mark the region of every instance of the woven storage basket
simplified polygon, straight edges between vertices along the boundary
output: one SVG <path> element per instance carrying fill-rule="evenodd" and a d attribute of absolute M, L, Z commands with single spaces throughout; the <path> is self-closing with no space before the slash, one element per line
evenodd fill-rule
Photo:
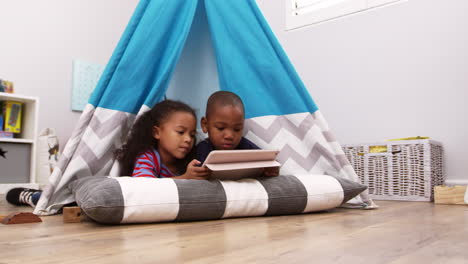
<path fill-rule="evenodd" d="M 390 141 L 367 144 L 353 144 L 343 145 L 343 149 L 348 159 L 358 175 L 362 183 L 368 186 L 370 198 L 385 200 L 430 201 L 432 201 L 434 196 L 433 190 L 435 186 L 444 184 L 443 164 L 443 146 L 438 142 L 433 140 L 426 139 L 422 140 L 412 140 Z M 380 153 L 371 153 L 370 149 L 380 148 L 382 150 L 387 152 Z"/>

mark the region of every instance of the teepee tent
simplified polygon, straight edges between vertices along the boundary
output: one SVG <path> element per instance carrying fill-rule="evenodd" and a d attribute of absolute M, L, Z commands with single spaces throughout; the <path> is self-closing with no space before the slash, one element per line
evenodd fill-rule
<path fill-rule="evenodd" d="M 118 175 L 112 154 L 122 143 L 137 115 L 147 110 L 170 94 L 175 69 L 182 53 L 190 53 L 189 34 L 196 27 L 205 28 L 212 41 L 208 46 L 213 47 L 216 67 L 214 73 L 219 81 L 215 88 L 236 93 L 243 99 L 246 110 L 246 136 L 261 148 L 280 149 L 278 159 L 283 165 L 280 174 L 302 173 L 331 175 L 357 181 L 357 176 L 321 114 L 262 15 L 254 0 L 230 1 L 208 0 L 141 0 L 120 40 L 71 137 L 65 147 L 60 160 L 34 212 L 40 215 L 56 214 L 63 205 L 75 201 L 67 186 L 76 179 L 87 176 Z M 172 92 L 175 97 L 194 94 L 205 101 L 214 87 L 203 87 L 186 81 L 182 91 Z M 365 192 L 351 201 L 369 206 L 373 204 Z M 197 103 L 194 97 L 182 100 L 192 105 Z M 179 75 L 180 79 L 188 79 L 191 75 Z M 198 109 L 202 109 L 204 105 L 197 104 Z"/>

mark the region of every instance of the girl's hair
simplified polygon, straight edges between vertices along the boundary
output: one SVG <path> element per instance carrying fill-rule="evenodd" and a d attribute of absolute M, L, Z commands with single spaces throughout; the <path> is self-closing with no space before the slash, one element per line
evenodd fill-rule
<path fill-rule="evenodd" d="M 136 121 L 127 137 L 126 141 L 120 149 L 116 150 L 115 155 L 116 160 L 118 160 L 120 165 L 120 175 L 127 176 L 131 176 L 132 174 L 137 156 L 143 152 L 158 147 L 158 140 L 153 137 L 153 126 L 161 126 L 174 112 L 185 112 L 193 115 L 193 116 L 197 121 L 195 112 L 191 107 L 184 103 L 178 101 L 168 100 L 164 100 L 157 104 L 150 110 L 141 115 Z M 183 159 L 178 162 L 177 167 L 179 171 L 176 173 L 182 173 L 184 172 L 189 161 L 191 161 L 195 156 L 195 149 L 193 146 L 190 153 Z M 195 147 L 196 142 L 194 142 Z"/>

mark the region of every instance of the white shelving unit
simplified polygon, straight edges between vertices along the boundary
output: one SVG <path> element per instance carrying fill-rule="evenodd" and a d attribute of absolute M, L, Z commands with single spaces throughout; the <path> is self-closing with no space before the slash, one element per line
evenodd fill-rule
<path fill-rule="evenodd" d="M 14 187 L 21 187 L 38 188 L 39 186 L 36 182 L 36 152 L 38 128 L 38 121 L 39 99 L 35 97 L 25 96 L 16 94 L 12 94 L 0 92 L 0 101 L 14 101 L 23 103 L 22 112 L 22 116 L 21 133 L 15 135 L 15 138 L 0 138 L 0 145 L 3 143 L 30 144 L 30 155 L 29 182 L 22 182 L 0 183 L 0 194 L 6 193 L 10 189 Z M 0 176 L 2 176 L 2 172 L 0 167 Z"/>

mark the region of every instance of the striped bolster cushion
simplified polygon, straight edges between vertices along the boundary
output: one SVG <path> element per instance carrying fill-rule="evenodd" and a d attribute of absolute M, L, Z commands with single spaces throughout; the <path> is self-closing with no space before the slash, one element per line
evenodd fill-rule
<path fill-rule="evenodd" d="M 75 196 L 76 202 L 89 217 L 98 222 L 110 224 L 205 220 L 238 217 L 284 215 L 305 213 L 330 209 L 341 205 L 366 189 L 364 185 L 344 179 L 325 175 L 283 175 L 276 177 L 245 179 L 235 181 L 201 180 L 176 180 L 168 178 L 160 179 L 121 177 L 85 177 L 72 182 L 69 186 Z"/>

